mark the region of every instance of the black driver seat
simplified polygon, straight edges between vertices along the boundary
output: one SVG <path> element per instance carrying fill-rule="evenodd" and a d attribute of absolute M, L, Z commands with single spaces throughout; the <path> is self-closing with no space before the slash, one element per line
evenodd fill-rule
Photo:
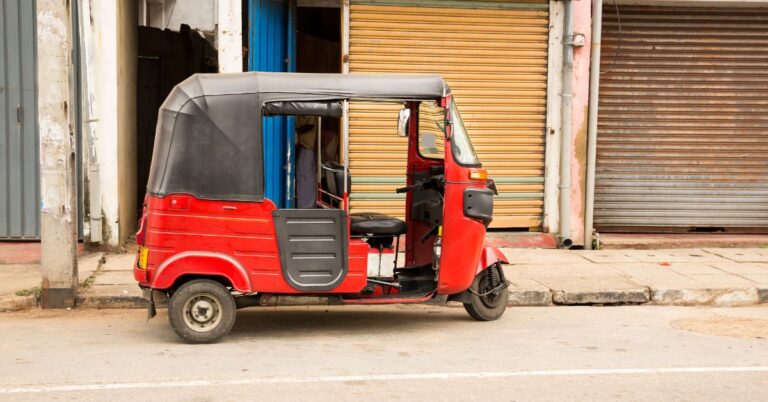
<path fill-rule="evenodd" d="M 359 213 L 354 213 L 350 215 L 350 229 L 352 234 L 359 235 L 382 236 L 398 236 L 407 233 L 407 226 L 405 222 L 401 220 L 384 214 L 373 212 L 361 212 Z"/>
<path fill-rule="evenodd" d="M 407 233 L 407 225 L 404 221 L 387 215 L 375 212 L 359 212 L 350 215 L 350 230 L 352 235 L 361 236 L 375 236 L 380 237 L 391 236 L 395 237 Z M 328 162 L 323 165 L 323 169 L 325 173 L 325 184 L 328 188 L 328 191 L 338 197 L 343 197 L 344 175 L 344 166 L 333 162 Z M 348 172 L 347 177 L 347 187 L 351 189 L 351 177 Z"/>

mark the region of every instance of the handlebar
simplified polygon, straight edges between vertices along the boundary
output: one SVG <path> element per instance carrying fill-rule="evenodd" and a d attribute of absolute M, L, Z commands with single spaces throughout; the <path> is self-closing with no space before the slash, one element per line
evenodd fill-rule
<path fill-rule="evenodd" d="M 437 176 L 433 176 L 426 180 L 416 183 L 412 185 L 399 188 L 396 189 L 396 193 L 405 193 L 417 190 L 422 190 L 426 189 L 429 184 L 439 182 L 443 178 L 442 174 Z"/>

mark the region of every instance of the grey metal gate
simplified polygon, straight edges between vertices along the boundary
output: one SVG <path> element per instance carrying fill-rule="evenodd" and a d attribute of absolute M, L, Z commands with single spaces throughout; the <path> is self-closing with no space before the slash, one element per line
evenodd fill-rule
<path fill-rule="evenodd" d="M 38 144 L 36 88 L 35 1 L 21 0 L 0 0 L 0 239 L 34 239 L 39 237 L 39 217 L 38 208 L 40 201 L 39 193 Z"/>
<path fill-rule="evenodd" d="M 718 231 L 741 232 L 768 231 L 768 9 L 720 8 L 688 8 L 629 6 L 611 4 L 604 9 L 595 200 L 595 225 L 599 231 Z"/>

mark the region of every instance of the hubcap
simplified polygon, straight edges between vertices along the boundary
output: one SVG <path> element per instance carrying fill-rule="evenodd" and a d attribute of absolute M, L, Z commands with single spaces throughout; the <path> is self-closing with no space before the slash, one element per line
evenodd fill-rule
<path fill-rule="evenodd" d="M 222 306 L 216 297 L 207 293 L 201 293 L 192 297 L 185 303 L 184 310 L 184 320 L 186 325 L 191 329 L 197 332 L 207 332 L 212 330 L 218 326 L 222 317 Z"/>

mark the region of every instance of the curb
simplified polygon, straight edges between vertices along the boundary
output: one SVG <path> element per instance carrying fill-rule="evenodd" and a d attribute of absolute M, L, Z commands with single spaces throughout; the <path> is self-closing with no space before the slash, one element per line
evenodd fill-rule
<path fill-rule="evenodd" d="M 555 305 L 605 305 L 628 304 L 641 304 L 648 303 L 651 299 L 651 290 L 645 286 L 641 288 L 618 290 L 594 290 L 584 291 L 554 290 L 552 296 L 552 300 Z"/>
<path fill-rule="evenodd" d="M 657 289 L 653 291 L 652 299 L 652 303 L 658 305 L 689 306 L 709 306 L 726 307 L 747 306 L 768 303 L 768 289 L 748 288 L 702 288 L 700 289 Z"/>
<path fill-rule="evenodd" d="M 507 307 L 519 307 L 542 306 L 553 306 L 552 298 L 553 299 L 551 292 L 548 290 L 510 290 L 509 295 L 509 299 L 507 303 Z"/>
<path fill-rule="evenodd" d="M 14 295 L 8 296 L 0 296 L 0 312 L 8 312 L 37 307 L 37 300 L 34 294 L 33 295 L 23 296 L 18 296 Z"/>
<path fill-rule="evenodd" d="M 90 296 L 86 294 L 78 296 L 76 304 L 78 308 L 91 309 L 146 309 L 148 306 L 148 302 L 143 297 L 135 296 Z"/>

